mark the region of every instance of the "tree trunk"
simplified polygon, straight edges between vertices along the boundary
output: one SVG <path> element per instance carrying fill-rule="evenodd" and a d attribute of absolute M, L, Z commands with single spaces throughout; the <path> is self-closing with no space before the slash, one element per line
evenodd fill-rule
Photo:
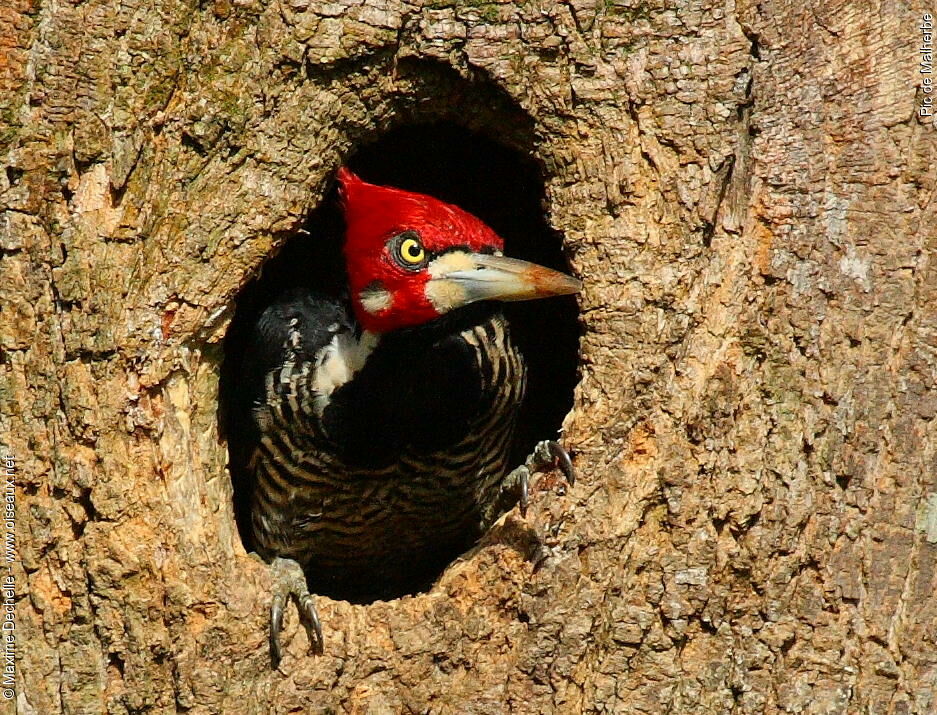
<path fill-rule="evenodd" d="M 20 713 L 462 712 L 937 713 L 937 168 L 937 137 L 920 74 L 923 4 L 856 2 L 555 2 L 230 0 L 133 3 L 14 0 L 0 9 L 0 253 L 0 437 L 14 482 L 16 551 L 7 592 L 15 598 L 15 702 Z M 311 658 L 294 608 L 287 613 L 284 662 L 271 671 L 267 646 L 269 569 L 243 548 L 235 524 L 225 445 L 215 418 L 223 339 L 239 291 L 317 207 L 346 156 L 391 128 L 431 120 L 453 120 L 536 158 L 546 186 L 546 212 L 586 285 L 581 298 L 581 375 L 564 435 L 580 476 L 574 489 L 538 489 L 525 522 L 515 509 L 426 593 L 364 606 L 319 597 L 326 655 Z M 555 558 L 535 573 L 521 551 L 530 524 L 545 534 Z"/>

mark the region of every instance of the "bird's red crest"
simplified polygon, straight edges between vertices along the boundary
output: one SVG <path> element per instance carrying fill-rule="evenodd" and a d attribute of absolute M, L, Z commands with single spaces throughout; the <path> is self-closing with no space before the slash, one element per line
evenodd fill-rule
<path fill-rule="evenodd" d="M 491 253 L 503 250 L 503 240 L 479 219 L 459 208 L 429 196 L 395 188 L 378 186 L 364 182 L 347 168 L 341 168 L 337 173 L 346 224 L 345 253 L 351 294 L 357 318 L 366 329 L 381 332 L 423 323 L 438 317 L 439 311 L 426 297 L 424 289 L 429 277 L 426 272 L 407 270 L 396 264 L 388 254 L 387 245 L 394 237 L 409 231 L 415 232 L 427 254 L 437 254 L 453 248 L 463 248 L 471 252 Z M 361 301 L 364 294 L 380 296 L 368 306 Z M 369 286 L 379 286 L 368 293 Z"/>
<path fill-rule="evenodd" d="M 503 250 L 503 240 L 479 219 L 460 208 L 427 195 L 366 183 L 344 166 L 338 172 L 346 224 L 346 247 L 361 248 L 361 242 L 385 240 L 396 233 L 409 229 L 421 230 L 427 250 L 442 250 L 458 244 L 474 251 Z"/>

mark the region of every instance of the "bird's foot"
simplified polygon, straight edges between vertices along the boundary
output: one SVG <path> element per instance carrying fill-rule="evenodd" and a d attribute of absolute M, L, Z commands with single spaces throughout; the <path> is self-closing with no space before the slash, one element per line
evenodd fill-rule
<path fill-rule="evenodd" d="M 515 500 L 519 507 L 522 516 L 525 517 L 529 504 L 530 484 L 531 474 L 549 468 L 559 467 L 570 486 L 575 485 L 575 472 L 568 454 L 560 444 L 552 440 L 544 440 L 539 442 L 523 464 L 510 472 L 502 483 L 502 494 L 512 494 L 517 496 Z"/>
<path fill-rule="evenodd" d="M 291 559 L 277 557 L 271 562 L 274 584 L 274 592 L 270 614 L 270 651 L 273 668 L 278 668 L 282 655 L 280 639 L 285 608 L 290 597 L 296 602 L 301 622 L 305 628 L 309 641 L 309 653 L 315 655 L 322 655 L 324 645 L 320 621 L 315 605 L 313 596 L 309 593 L 304 572 L 300 564 Z"/>

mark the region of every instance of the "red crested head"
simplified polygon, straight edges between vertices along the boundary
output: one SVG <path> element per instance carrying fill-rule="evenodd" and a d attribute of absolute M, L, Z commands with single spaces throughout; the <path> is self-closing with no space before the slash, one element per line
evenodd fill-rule
<path fill-rule="evenodd" d="M 459 208 L 426 195 L 366 183 L 345 167 L 337 172 L 346 226 L 344 250 L 352 301 L 357 319 L 367 331 L 382 332 L 423 324 L 451 310 L 475 301 L 489 299 L 516 300 L 578 291 L 578 281 L 541 267 L 501 257 L 503 240 L 479 219 Z M 562 288 L 556 281 L 556 276 L 565 281 Z"/>

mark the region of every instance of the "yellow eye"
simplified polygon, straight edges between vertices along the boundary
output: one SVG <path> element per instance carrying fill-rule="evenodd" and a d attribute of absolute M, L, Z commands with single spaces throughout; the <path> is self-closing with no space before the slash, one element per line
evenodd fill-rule
<path fill-rule="evenodd" d="M 395 252 L 401 263 L 406 267 L 414 267 L 423 263 L 426 257 L 425 250 L 418 238 L 411 231 L 399 237 Z"/>

